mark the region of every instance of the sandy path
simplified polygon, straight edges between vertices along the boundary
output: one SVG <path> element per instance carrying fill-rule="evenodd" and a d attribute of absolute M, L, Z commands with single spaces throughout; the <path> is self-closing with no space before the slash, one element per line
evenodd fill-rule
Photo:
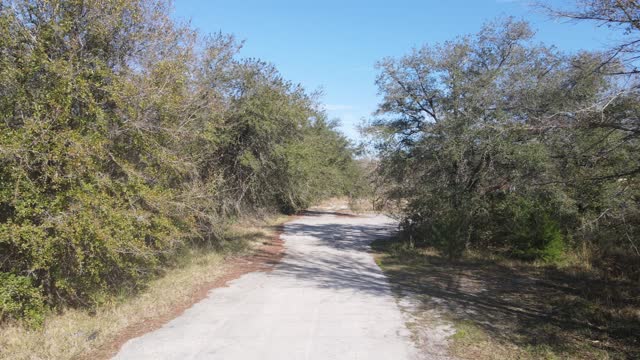
<path fill-rule="evenodd" d="M 270 272 L 256 272 L 245 275 L 229 283 L 227 287 L 212 290 L 207 297 L 161 328 L 138 338 L 128 341 L 116 355 L 115 359 L 244 359 L 332 359 L 393 360 L 412 359 L 414 351 L 401 313 L 392 295 L 386 279 L 368 252 L 370 241 L 387 235 L 394 226 L 393 221 L 383 216 L 341 216 L 328 212 L 311 212 L 286 224 L 283 235 L 285 254 L 281 262 Z"/>

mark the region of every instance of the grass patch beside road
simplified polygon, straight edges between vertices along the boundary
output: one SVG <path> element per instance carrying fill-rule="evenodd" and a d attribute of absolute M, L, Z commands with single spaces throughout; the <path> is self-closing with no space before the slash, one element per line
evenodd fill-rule
<path fill-rule="evenodd" d="M 225 275 L 227 270 L 239 256 L 252 254 L 261 245 L 270 242 L 276 234 L 280 225 L 287 221 L 287 216 L 277 216 L 266 220 L 247 220 L 231 226 L 227 230 L 221 243 L 214 247 L 203 247 L 187 249 L 163 275 L 150 282 L 146 289 L 137 294 L 124 294 L 107 302 L 95 309 L 68 309 L 59 314 L 49 314 L 42 329 L 33 330 L 17 323 L 5 324 L 0 327 L 0 359 L 56 359 L 99 358 L 108 356 L 108 351 L 95 353 L 96 349 L 107 346 L 133 326 L 167 320 L 182 307 L 188 306 L 197 292 L 207 291 L 207 285 Z"/>
<path fill-rule="evenodd" d="M 372 244 L 378 263 L 389 278 L 396 293 L 400 296 L 412 295 L 421 302 L 420 311 L 438 310 L 455 326 L 456 332 L 449 340 L 449 351 L 453 356 L 465 359 L 640 359 L 640 290 L 637 283 L 622 279 L 604 279 L 586 271 L 516 262 L 474 258 L 451 262 L 431 250 L 413 248 L 393 240 L 379 240 Z"/>

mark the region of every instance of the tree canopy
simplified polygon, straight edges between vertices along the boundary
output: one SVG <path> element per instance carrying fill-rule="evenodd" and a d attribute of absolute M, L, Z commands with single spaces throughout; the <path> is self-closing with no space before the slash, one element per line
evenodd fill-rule
<path fill-rule="evenodd" d="M 258 59 L 242 59 L 238 55 L 241 44 L 225 34 L 204 35 L 171 20 L 167 1 L 117 0 L 4 0 L 0 2 L 0 277 L 0 317 L 29 317 L 39 322 L 42 306 L 91 305 L 110 292 L 138 288 L 180 249 L 190 244 L 216 242 L 227 219 L 249 211 L 276 210 L 293 213 L 324 197 L 351 194 L 357 169 L 350 144 L 318 106 L 317 96 L 284 79 L 275 67 Z"/>
<path fill-rule="evenodd" d="M 397 59 L 389 58 L 379 62 L 378 86 L 383 99 L 379 106 L 376 119 L 366 131 L 375 137 L 380 156 L 379 172 L 386 185 L 387 196 L 402 203 L 403 228 L 407 239 L 418 244 L 440 247 L 452 257 L 460 256 L 465 250 L 488 250 L 524 258 L 559 262 L 570 249 L 588 248 L 599 256 L 640 255 L 636 242 L 640 223 L 639 186 L 640 163 L 637 133 L 638 118 L 637 113 L 638 95 L 636 78 L 621 79 L 610 74 L 631 74 L 626 63 L 611 57 L 609 53 L 585 52 L 568 54 L 532 41 L 533 32 L 526 22 L 508 19 L 486 25 L 479 33 L 436 45 L 425 46 Z"/>

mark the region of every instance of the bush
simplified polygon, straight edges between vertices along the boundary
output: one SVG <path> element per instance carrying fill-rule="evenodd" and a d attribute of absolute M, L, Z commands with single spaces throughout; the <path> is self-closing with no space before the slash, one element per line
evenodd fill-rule
<path fill-rule="evenodd" d="M 377 180 L 387 201 L 402 204 L 403 229 L 420 244 L 432 245 L 446 250 L 450 256 L 459 256 L 466 248 L 552 262 L 562 260 L 570 238 L 572 248 L 593 248 L 596 256 L 619 250 L 639 257 L 640 219 L 639 121 L 640 95 L 633 86 L 623 91 L 617 78 L 606 75 L 623 72 L 621 63 L 595 52 L 563 54 L 548 46 L 532 42 L 534 33 L 526 23 L 509 19 L 485 25 L 479 33 L 441 44 L 429 44 L 399 58 L 386 58 L 378 63 L 379 72 L 376 83 L 382 98 L 374 119 L 365 130 L 378 152 Z M 624 266 L 619 272 L 633 275 L 635 266 Z M 602 106 L 603 99 L 610 99 L 606 106 Z M 614 91 L 621 96 L 610 97 Z"/>
<path fill-rule="evenodd" d="M 45 307 L 40 289 L 34 287 L 30 278 L 9 273 L 0 272 L 0 320 L 10 319 L 23 320 L 30 325 L 35 326 L 40 326 L 44 318 Z"/>
<path fill-rule="evenodd" d="M 324 197 L 347 195 L 354 180 L 353 151 L 347 139 L 336 131 L 337 124 L 327 121 L 314 96 L 282 78 L 275 67 L 258 60 L 243 60 L 236 57 L 240 45 L 229 35 L 201 36 L 194 30 L 174 23 L 169 12 L 171 2 L 164 0 L 139 1 L 51 0 L 41 7 L 28 0 L 0 2 L 0 233 L 0 273 L 29 274 L 28 279 L 3 274 L 3 317 L 27 316 L 38 321 L 41 311 L 39 293 L 50 307 L 95 306 L 116 293 L 136 292 L 186 245 L 217 242 L 222 222 L 245 211 L 280 210 L 291 214 Z"/>
<path fill-rule="evenodd" d="M 437 220 L 431 226 L 429 234 L 430 241 L 429 242 L 438 249 L 445 252 L 450 259 L 457 258 L 461 256 L 465 249 L 467 242 L 467 221 L 464 216 L 464 214 L 454 210 L 447 216 Z"/>
<path fill-rule="evenodd" d="M 556 221 L 551 221 L 547 215 L 542 226 L 541 242 L 542 246 L 538 253 L 538 258 L 539 258 L 546 262 L 557 262 L 562 260 L 565 250 L 565 242 L 564 237 Z"/>
<path fill-rule="evenodd" d="M 528 199 L 518 199 L 515 204 L 511 204 L 512 207 L 507 209 L 507 214 L 503 214 L 504 225 L 499 224 L 495 225 L 501 227 L 506 225 L 502 232 L 507 231 L 503 236 L 503 240 L 506 246 L 510 248 L 513 256 L 529 260 L 541 260 L 545 262 L 553 263 L 562 260 L 565 249 L 565 241 L 563 233 L 558 223 L 548 212 L 549 210 L 540 202 Z"/>

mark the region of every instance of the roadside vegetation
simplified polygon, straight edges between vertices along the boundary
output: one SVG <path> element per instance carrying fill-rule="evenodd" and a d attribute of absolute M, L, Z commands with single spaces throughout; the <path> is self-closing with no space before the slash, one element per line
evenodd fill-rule
<path fill-rule="evenodd" d="M 198 261 L 214 266 L 220 256 L 208 253 L 229 246 L 229 226 L 248 215 L 276 213 L 292 214 L 328 196 L 349 196 L 359 191 L 359 168 L 353 159 L 353 149 L 319 107 L 318 96 L 284 79 L 272 65 L 257 59 L 239 58 L 241 44 L 226 34 L 202 34 L 170 18 L 170 5 L 164 0 L 103 1 L 99 0 L 1 0 L 0 5 L 0 313 L 3 341 L 10 339 L 5 330 L 23 334 L 16 326 L 42 332 L 30 334 L 43 340 L 52 337 L 50 328 L 72 319 L 75 315 L 59 318 L 54 314 L 67 313 L 85 317 L 93 313 L 105 320 L 117 299 L 144 291 L 155 280 L 191 252 L 207 249 Z M 55 359 L 62 352 L 45 350 Z"/>
<path fill-rule="evenodd" d="M 380 262 L 399 294 L 417 295 L 424 310 L 438 309 L 458 330 L 451 338 L 451 353 L 462 358 L 640 358 L 640 120 L 640 4 L 636 1 L 586 0 L 567 10 L 540 5 L 548 14 L 577 21 L 593 21 L 620 31 L 622 40 L 605 51 L 567 53 L 535 41 L 533 29 L 524 21 L 508 18 L 488 23 L 478 33 L 415 49 L 403 57 L 380 60 L 377 83 L 382 99 L 374 119 L 363 130 L 377 154 L 371 159 L 355 159 L 357 152 L 321 109 L 318 95 L 284 79 L 272 64 L 239 56 L 242 44 L 228 34 L 204 34 L 171 19 L 168 0 L 0 0 L 0 358 L 74 358 L 103 345 L 134 323 L 157 317 L 185 301 L 201 286 L 219 277 L 234 256 L 249 253 L 274 232 L 263 224 L 247 225 L 248 218 L 274 219 L 275 214 L 292 214 L 330 197 L 348 198 L 354 211 L 389 211 L 400 219 L 400 231 L 394 241 L 374 244 Z"/>
<path fill-rule="evenodd" d="M 380 159 L 373 180 L 386 202 L 398 205 L 394 213 L 402 220 L 397 240 L 382 249 L 381 264 L 402 294 L 416 294 L 426 309 L 439 309 L 457 325 L 458 331 L 452 338 L 451 353 L 462 358 L 639 358 L 640 292 L 640 140 L 638 46 L 640 35 L 640 5 L 635 1 L 581 0 L 572 11 L 539 6 L 552 15 L 582 21 L 591 20 L 620 31 L 622 40 L 606 51 L 567 53 L 534 41 L 534 32 L 526 22 L 508 18 L 489 23 L 476 34 L 424 46 L 398 58 L 385 58 L 378 64 L 379 74 L 377 82 L 382 99 L 375 118 L 365 129 Z"/>
<path fill-rule="evenodd" d="M 395 294 L 404 302 L 418 302 L 417 306 L 406 309 L 413 320 L 407 325 L 414 334 L 417 343 L 429 345 L 431 333 L 420 331 L 444 324 L 453 328 L 445 345 L 449 355 L 459 359 L 633 359 L 640 357 L 640 346 L 637 335 L 640 331 L 640 291 L 637 282 L 625 278 L 611 279 L 604 278 L 579 266 L 561 267 L 510 259 L 470 255 L 452 262 L 446 255 L 433 248 L 414 248 L 399 239 L 376 241 L 373 245 L 377 262 L 389 278 Z M 431 349 L 426 346 L 420 350 L 428 354 Z"/>
<path fill-rule="evenodd" d="M 640 159 L 639 80 L 634 63 L 619 55 L 619 48 L 606 52 L 583 52 L 567 54 L 533 41 L 534 33 L 526 22 L 505 19 L 487 24 L 478 34 L 466 36 L 441 44 L 427 45 L 399 58 L 384 59 L 379 64 L 378 86 L 383 98 L 374 121 L 365 130 L 372 138 L 380 157 L 375 178 L 387 198 L 399 204 L 403 238 L 412 245 L 435 247 L 454 260 L 469 252 L 493 254 L 518 259 L 560 264 L 575 261 L 602 271 L 610 277 L 623 276 L 640 280 L 638 237 L 640 233 Z M 624 17 L 617 25 L 623 28 L 631 45 L 640 35 L 637 18 L 626 20 L 624 10 L 639 15 L 634 2 L 612 2 L 611 11 L 601 15 Z M 588 2 L 586 12 L 601 11 L 608 1 Z M 635 48 L 625 47 L 625 56 L 639 56 Z"/>
<path fill-rule="evenodd" d="M 161 274 L 148 282 L 134 294 L 124 291 L 115 294 L 106 302 L 92 308 L 67 308 L 54 314 L 48 313 L 41 327 L 34 329 L 17 322 L 6 322 L 0 326 L 0 359 L 20 360 L 25 359 L 109 359 L 124 341 L 159 327 L 199 300 L 213 287 L 224 285 L 231 272 L 237 272 L 236 268 L 239 263 L 256 261 L 250 257 L 260 255 L 263 244 L 271 244 L 277 236 L 280 225 L 287 220 L 289 216 L 275 215 L 259 219 L 246 218 L 232 225 L 226 230 L 222 241 L 197 247 L 185 248 L 164 266 Z"/>

